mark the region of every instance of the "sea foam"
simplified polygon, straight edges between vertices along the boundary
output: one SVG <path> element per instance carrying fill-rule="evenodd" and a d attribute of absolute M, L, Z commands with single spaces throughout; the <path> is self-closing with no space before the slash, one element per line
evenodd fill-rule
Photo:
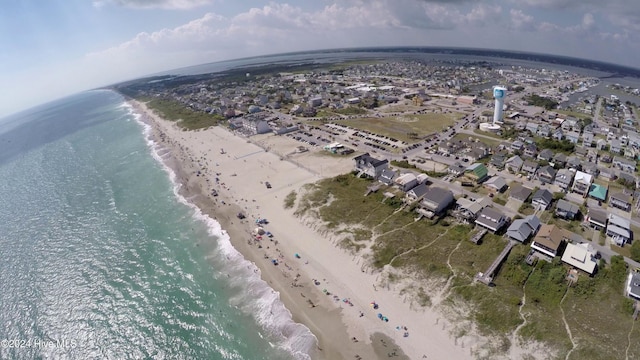
<path fill-rule="evenodd" d="M 291 314 L 280 299 L 279 293 L 272 289 L 260 276 L 260 270 L 255 264 L 247 260 L 232 245 L 228 234 L 217 221 L 201 211 L 196 205 L 188 201 L 179 191 L 182 185 L 178 182 L 175 172 L 165 163 L 169 150 L 154 141 L 151 135 L 152 129 L 150 125 L 141 120 L 142 115 L 136 112 L 130 104 L 124 102 L 122 106 L 127 109 L 136 122 L 142 126 L 144 136 L 152 156 L 162 167 L 168 175 L 173 187 L 174 194 L 179 202 L 191 208 L 195 219 L 202 222 L 206 225 L 209 235 L 216 237 L 218 250 L 226 260 L 226 273 L 234 276 L 232 284 L 240 288 L 241 292 L 229 300 L 241 310 L 251 315 L 268 333 L 276 336 L 280 341 L 273 345 L 288 352 L 296 359 L 310 359 L 309 353 L 317 343 L 317 338 L 307 327 L 294 321 Z"/>

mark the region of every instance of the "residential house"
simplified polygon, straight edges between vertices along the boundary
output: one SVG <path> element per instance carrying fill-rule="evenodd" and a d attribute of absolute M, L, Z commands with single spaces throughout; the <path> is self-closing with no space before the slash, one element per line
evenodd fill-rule
<path fill-rule="evenodd" d="M 589 225 L 595 229 L 598 230 L 605 228 L 607 224 L 607 213 L 604 211 L 592 209 L 590 209 L 587 217 Z"/>
<path fill-rule="evenodd" d="M 563 130 L 568 131 L 575 131 L 577 127 L 577 119 L 572 118 L 568 118 L 564 121 L 562 122 L 561 127 Z"/>
<path fill-rule="evenodd" d="M 566 248 L 562 257 L 563 262 L 575 268 L 583 271 L 590 275 L 594 274 L 597 268 L 597 253 L 589 243 L 585 243 L 575 244 L 569 243 Z"/>
<path fill-rule="evenodd" d="M 589 197 L 590 197 L 597 200 L 602 202 L 606 200 L 607 192 L 608 190 L 606 186 L 605 186 L 600 185 L 595 183 L 591 185 L 589 192 Z"/>
<path fill-rule="evenodd" d="M 538 151 L 538 149 L 536 145 L 534 144 L 526 144 L 523 151 L 523 156 L 530 158 L 536 158 Z"/>
<path fill-rule="evenodd" d="M 553 195 L 549 190 L 545 189 L 540 189 L 533 195 L 532 199 L 532 203 L 536 208 L 544 210 L 548 209 L 548 208 L 551 204 L 553 200 Z"/>
<path fill-rule="evenodd" d="M 640 271 L 630 271 L 626 283 L 626 294 L 630 297 L 636 300 L 640 300 Z"/>
<path fill-rule="evenodd" d="M 538 154 L 537 159 L 543 161 L 551 162 L 554 156 L 554 152 L 550 149 L 544 149 Z"/>
<path fill-rule="evenodd" d="M 586 157 L 587 161 L 592 162 L 597 162 L 598 156 L 598 150 L 592 148 L 588 148 L 587 151 Z"/>
<path fill-rule="evenodd" d="M 610 214 L 608 220 L 606 231 L 606 235 L 610 237 L 612 242 L 619 246 L 623 246 L 626 244 L 631 243 L 633 234 L 630 227 L 630 220 L 626 219 L 614 214 Z"/>
<path fill-rule="evenodd" d="M 583 146 L 585 146 L 590 147 L 593 143 L 594 139 L 594 135 L 595 134 L 591 133 L 584 132 L 582 135 L 582 142 Z"/>
<path fill-rule="evenodd" d="M 539 166 L 537 162 L 530 160 L 525 160 L 522 167 L 522 171 L 527 172 L 530 176 L 534 176 Z"/>
<path fill-rule="evenodd" d="M 560 167 L 564 167 L 566 165 L 567 161 L 567 157 L 565 154 L 561 153 L 557 153 L 553 158 L 553 163 Z"/>
<path fill-rule="evenodd" d="M 515 184 L 517 185 L 513 185 L 509 195 L 509 199 L 510 198 L 523 202 L 526 202 L 528 198 L 531 194 L 532 193 L 532 189 L 525 187 L 521 184 Z"/>
<path fill-rule="evenodd" d="M 468 179 L 473 182 L 480 183 L 486 179 L 488 175 L 488 171 L 484 164 L 480 163 L 475 163 L 468 167 L 465 172 L 464 177 Z"/>
<path fill-rule="evenodd" d="M 420 207 L 436 215 L 442 214 L 447 208 L 454 203 L 453 193 L 449 190 L 444 189 L 439 187 L 431 187 L 424 195 L 422 200 L 420 203 Z"/>
<path fill-rule="evenodd" d="M 411 203 L 421 199 L 423 198 L 429 189 L 429 188 L 426 184 L 422 183 L 421 183 L 406 192 L 405 196 L 405 200 L 407 203 Z"/>
<path fill-rule="evenodd" d="M 484 187 L 493 192 L 503 192 L 507 187 L 507 183 L 505 179 L 499 176 L 494 176 L 484 182 L 483 187 Z"/>
<path fill-rule="evenodd" d="M 580 138 L 580 132 L 570 131 L 565 134 L 565 139 L 572 143 L 577 144 Z"/>
<path fill-rule="evenodd" d="M 632 205 L 632 197 L 631 195 L 621 191 L 614 193 L 610 195 L 609 200 L 609 205 L 616 208 L 629 212 L 631 211 Z"/>
<path fill-rule="evenodd" d="M 574 220 L 577 216 L 580 211 L 579 206 L 569 202 L 563 199 L 559 199 L 556 205 L 555 215 L 561 218 L 568 220 Z"/>
<path fill-rule="evenodd" d="M 544 137 L 549 137 L 551 134 L 551 127 L 547 124 L 543 124 L 539 126 L 537 132 L 537 136 Z"/>
<path fill-rule="evenodd" d="M 569 156 L 567 159 L 566 167 L 571 168 L 569 169 L 581 170 L 582 168 L 582 162 L 580 158 L 576 156 Z"/>
<path fill-rule="evenodd" d="M 536 173 L 536 178 L 541 181 L 542 184 L 552 184 L 555 178 L 557 172 L 552 166 L 546 165 L 539 169 Z"/>
<path fill-rule="evenodd" d="M 522 151 L 524 146 L 524 144 L 523 142 L 519 140 L 515 140 L 511 145 L 511 151 L 515 152 L 518 151 Z"/>
<path fill-rule="evenodd" d="M 388 160 L 379 160 L 374 158 L 369 155 L 369 153 L 365 153 L 354 158 L 355 164 L 355 170 L 359 172 L 359 175 L 365 174 L 377 180 L 381 174 L 383 170 L 388 168 Z"/>
<path fill-rule="evenodd" d="M 599 157 L 599 162 L 600 162 L 608 164 L 612 163 L 613 159 L 613 157 L 609 154 L 605 153 L 600 156 Z"/>
<path fill-rule="evenodd" d="M 599 150 L 604 150 L 608 145 L 608 144 L 607 140 L 600 138 L 596 140 L 596 149 Z"/>
<path fill-rule="evenodd" d="M 515 173 L 518 173 L 522 167 L 522 166 L 524 162 L 518 155 L 515 155 L 507 160 L 505 163 L 505 167 L 509 170 Z"/>
<path fill-rule="evenodd" d="M 264 116 L 248 115 L 242 118 L 242 127 L 247 133 L 251 135 L 262 134 L 272 132 L 272 130 Z"/>
<path fill-rule="evenodd" d="M 560 128 L 559 128 L 552 132 L 552 137 L 554 140 L 561 141 L 563 138 L 564 140 L 564 131 Z"/>
<path fill-rule="evenodd" d="M 503 214 L 497 210 L 491 207 L 485 207 L 478 215 L 474 223 L 494 233 L 500 230 L 502 227 L 506 225 L 508 221 L 508 217 Z"/>
<path fill-rule="evenodd" d="M 447 168 L 447 171 L 448 173 L 457 177 L 461 175 L 466 171 L 466 167 L 462 165 L 458 162 L 457 162 Z"/>
<path fill-rule="evenodd" d="M 398 187 L 401 191 L 406 192 L 418 185 L 418 181 L 416 175 L 412 173 L 405 173 L 395 178 L 394 182 Z"/>
<path fill-rule="evenodd" d="M 379 181 L 387 185 L 392 185 L 393 183 L 393 179 L 396 177 L 397 173 L 393 170 L 387 168 L 382 171 L 378 180 Z"/>
<path fill-rule="evenodd" d="M 531 133 L 532 135 L 536 135 L 539 127 L 539 124 L 532 122 L 528 122 L 526 125 L 525 129 Z"/>
<path fill-rule="evenodd" d="M 567 241 L 566 231 L 554 225 L 542 224 L 537 234 L 534 238 L 531 244 L 531 248 L 539 252 L 552 258 L 557 256 L 559 249 L 563 242 Z"/>
<path fill-rule="evenodd" d="M 586 157 L 589 149 L 583 146 L 575 146 L 574 149 L 574 153 L 579 156 L 582 157 Z"/>
<path fill-rule="evenodd" d="M 607 168 L 600 168 L 599 171 L 598 177 L 603 180 L 608 181 L 615 181 L 617 178 L 616 171 L 615 169 Z"/>
<path fill-rule="evenodd" d="M 506 159 L 505 154 L 501 153 L 497 153 L 492 156 L 488 164 L 499 170 L 505 169 L 504 168 Z"/>
<path fill-rule="evenodd" d="M 617 139 L 614 139 L 610 141 L 610 151 L 615 154 L 619 154 L 621 153 L 623 149 L 623 145 L 621 141 Z"/>
<path fill-rule="evenodd" d="M 595 177 L 599 174 L 599 170 L 596 164 L 594 163 L 582 163 L 581 166 L 582 171 Z"/>
<path fill-rule="evenodd" d="M 574 177 L 574 172 L 568 169 L 561 169 L 557 171 L 554 181 L 554 184 L 564 190 L 568 190 L 571 185 Z"/>
<path fill-rule="evenodd" d="M 612 163 L 613 166 L 618 168 L 629 173 L 634 173 L 636 168 L 636 161 L 617 156 L 615 156 Z"/>
<path fill-rule="evenodd" d="M 572 192 L 582 195 L 584 197 L 586 197 L 590 189 L 593 178 L 593 176 L 589 174 L 579 171 L 577 171 L 575 175 L 572 188 Z"/>
<path fill-rule="evenodd" d="M 517 241 L 523 243 L 529 239 L 533 235 L 537 232 L 540 226 L 540 221 L 538 217 L 534 215 L 529 215 L 522 219 L 517 219 L 513 221 L 507 230 L 506 235 L 510 238 Z"/>
<path fill-rule="evenodd" d="M 473 201 L 466 198 L 460 198 L 456 200 L 456 210 L 462 218 L 472 221 L 474 221 L 482 210 L 492 204 L 492 200 L 488 197 L 484 197 L 484 198 Z"/>

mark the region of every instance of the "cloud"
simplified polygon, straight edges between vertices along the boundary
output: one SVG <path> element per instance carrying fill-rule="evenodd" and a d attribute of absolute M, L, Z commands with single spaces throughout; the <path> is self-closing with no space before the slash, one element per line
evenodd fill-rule
<path fill-rule="evenodd" d="M 102 7 L 110 3 L 120 6 L 143 9 L 159 8 L 162 9 L 189 9 L 206 5 L 211 4 L 214 0 L 94 0 L 93 5 L 97 7 Z"/>
<path fill-rule="evenodd" d="M 510 9 L 510 26 L 512 29 L 524 31 L 531 31 L 535 30 L 535 22 L 533 16 L 525 14 L 522 10 Z"/>

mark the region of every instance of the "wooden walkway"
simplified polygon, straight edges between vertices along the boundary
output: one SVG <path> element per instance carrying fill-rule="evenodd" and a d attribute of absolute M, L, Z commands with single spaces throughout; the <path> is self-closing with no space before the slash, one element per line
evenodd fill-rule
<path fill-rule="evenodd" d="M 487 285 L 491 285 L 492 283 L 494 273 L 500 265 L 506 258 L 510 251 L 518 242 L 514 240 L 510 240 L 506 245 L 502 252 L 498 256 L 490 266 L 485 273 L 478 273 L 476 276 L 476 280 L 481 282 Z"/>

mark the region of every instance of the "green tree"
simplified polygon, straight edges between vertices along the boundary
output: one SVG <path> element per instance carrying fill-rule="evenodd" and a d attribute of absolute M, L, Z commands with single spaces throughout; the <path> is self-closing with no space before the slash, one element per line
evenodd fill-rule
<path fill-rule="evenodd" d="M 631 255 L 631 259 L 635 261 L 640 261 L 640 241 L 634 241 L 631 247 L 630 251 Z"/>

